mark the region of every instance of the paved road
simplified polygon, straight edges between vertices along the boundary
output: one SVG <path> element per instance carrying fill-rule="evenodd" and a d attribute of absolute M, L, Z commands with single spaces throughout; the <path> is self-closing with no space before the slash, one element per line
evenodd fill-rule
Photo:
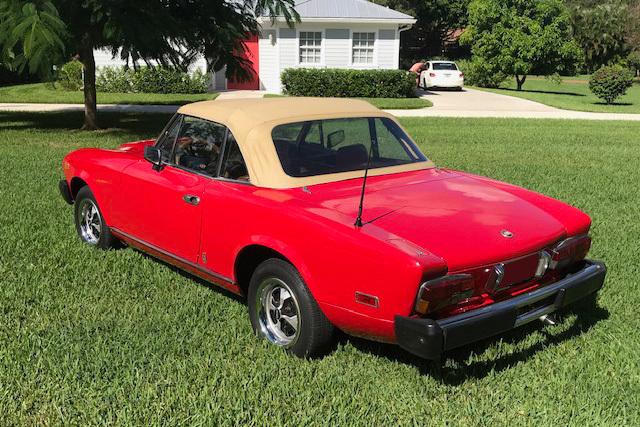
<path fill-rule="evenodd" d="M 386 110 L 399 117 L 481 117 L 558 119 L 615 120 L 623 120 L 640 121 L 640 114 L 593 113 L 563 110 L 520 98 L 472 89 L 465 89 L 461 92 L 453 91 L 430 91 L 421 93 L 421 97 L 430 100 L 434 107 L 414 110 Z M 75 111 L 83 109 L 83 105 L 77 104 L 0 104 L 0 111 L 27 111 L 36 112 L 59 111 Z M 99 111 L 112 112 L 155 113 L 173 113 L 180 107 L 167 105 L 98 105 Z M 264 92 L 254 91 L 234 91 L 220 94 L 218 99 L 259 98 L 263 96 Z"/>

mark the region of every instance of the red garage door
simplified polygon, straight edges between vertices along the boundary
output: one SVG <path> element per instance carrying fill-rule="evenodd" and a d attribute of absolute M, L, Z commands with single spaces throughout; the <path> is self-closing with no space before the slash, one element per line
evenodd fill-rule
<path fill-rule="evenodd" d="M 251 62 L 251 79 L 245 82 L 237 82 L 230 78 L 227 85 L 227 89 L 244 90 L 260 90 L 259 71 L 259 53 L 258 36 L 254 35 L 248 38 L 244 43 L 246 47 L 246 51 L 241 56 Z"/>

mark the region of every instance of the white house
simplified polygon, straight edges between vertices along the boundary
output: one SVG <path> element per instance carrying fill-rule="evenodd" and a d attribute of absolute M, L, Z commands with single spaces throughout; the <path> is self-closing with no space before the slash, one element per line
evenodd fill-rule
<path fill-rule="evenodd" d="M 413 17 L 365 0 L 296 0 L 296 8 L 302 21 L 293 28 L 289 28 L 283 18 L 273 21 L 268 17 L 258 17 L 261 32 L 245 41 L 247 52 L 246 56 L 252 63 L 253 79 L 247 82 L 236 82 L 226 79 L 224 69 L 212 76 L 212 90 L 241 89 L 263 90 L 276 93 L 281 91 L 280 74 L 284 69 L 298 67 L 367 69 L 399 69 L 400 33 L 413 25 L 416 21 Z M 96 51 L 96 62 L 98 66 L 120 64 L 108 52 Z M 206 67 L 205 60 L 196 62 L 195 67 L 202 68 Z"/>
<path fill-rule="evenodd" d="M 261 28 L 259 35 L 247 41 L 248 58 L 253 62 L 254 79 L 246 83 L 238 83 L 226 80 L 222 71 L 215 75 L 215 89 L 259 89 L 277 93 L 281 91 L 280 73 L 286 68 L 305 67 L 367 69 L 399 69 L 400 32 L 411 27 L 416 21 L 413 17 L 365 0 L 297 0 L 295 7 L 302 21 L 293 28 L 289 28 L 283 19 L 277 19 L 273 24 L 269 17 L 258 17 Z"/>

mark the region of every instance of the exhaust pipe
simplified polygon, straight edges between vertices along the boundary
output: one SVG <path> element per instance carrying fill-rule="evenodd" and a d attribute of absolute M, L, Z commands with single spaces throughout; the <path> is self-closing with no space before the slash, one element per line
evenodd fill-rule
<path fill-rule="evenodd" d="M 553 326 L 558 325 L 559 321 L 558 317 L 554 314 L 550 314 L 544 315 L 539 318 L 539 320 L 543 322 L 544 324 Z"/>

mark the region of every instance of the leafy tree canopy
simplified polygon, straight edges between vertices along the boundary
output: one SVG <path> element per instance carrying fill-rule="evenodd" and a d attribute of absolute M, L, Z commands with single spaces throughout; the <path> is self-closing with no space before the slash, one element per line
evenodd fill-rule
<path fill-rule="evenodd" d="M 450 45 L 456 45 L 455 35 L 457 30 L 464 28 L 467 23 L 467 8 L 470 0 L 373 0 L 374 2 L 414 16 L 417 20 L 416 24 L 410 29 L 403 33 L 403 42 L 401 48 L 401 55 L 405 65 L 423 59 L 427 59 L 433 56 L 443 55 Z"/>
<path fill-rule="evenodd" d="M 163 65 L 178 65 L 197 54 L 205 55 L 212 70 L 219 70 L 226 65 L 228 75 L 245 79 L 248 75 L 246 60 L 241 56 L 245 48 L 242 41 L 247 34 L 259 31 L 255 15 L 282 16 L 291 24 L 300 18 L 293 8 L 295 0 L 53 0 L 1 0 L 0 5 L 0 46 L 3 62 L 18 67 L 27 65 L 31 71 L 45 74 L 57 61 L 77 55 L 84 66 L 85 128 L 96 128 L 95 64 L 92 50 L 106 47 L 132 63 L 155 61 Z"/>
<path fill-rule="evenodd" d="M 586 71 L 591 72 L 606 64 L 618 61 L 628 53 L 628 47 L 625 40 L 626 36 L 625 31 L 628 27 L 629 17 L 629 0 L 567 0 L 574 32 L 574 38 L 583 50 Z"/>
<path fill-rule="evenodd" d="M 571 24 L 568 10 L 561 0 L 473 0 L 469 7 L 469 25 L 462 36 L 461 41 L 471 46 L 475 61 L 481 61 L 489 73 L 515 76 L 520 91 L 528 74 L 547 75 L 572 72 L 581 55 L 580 49 L 572 37 Z"/>

